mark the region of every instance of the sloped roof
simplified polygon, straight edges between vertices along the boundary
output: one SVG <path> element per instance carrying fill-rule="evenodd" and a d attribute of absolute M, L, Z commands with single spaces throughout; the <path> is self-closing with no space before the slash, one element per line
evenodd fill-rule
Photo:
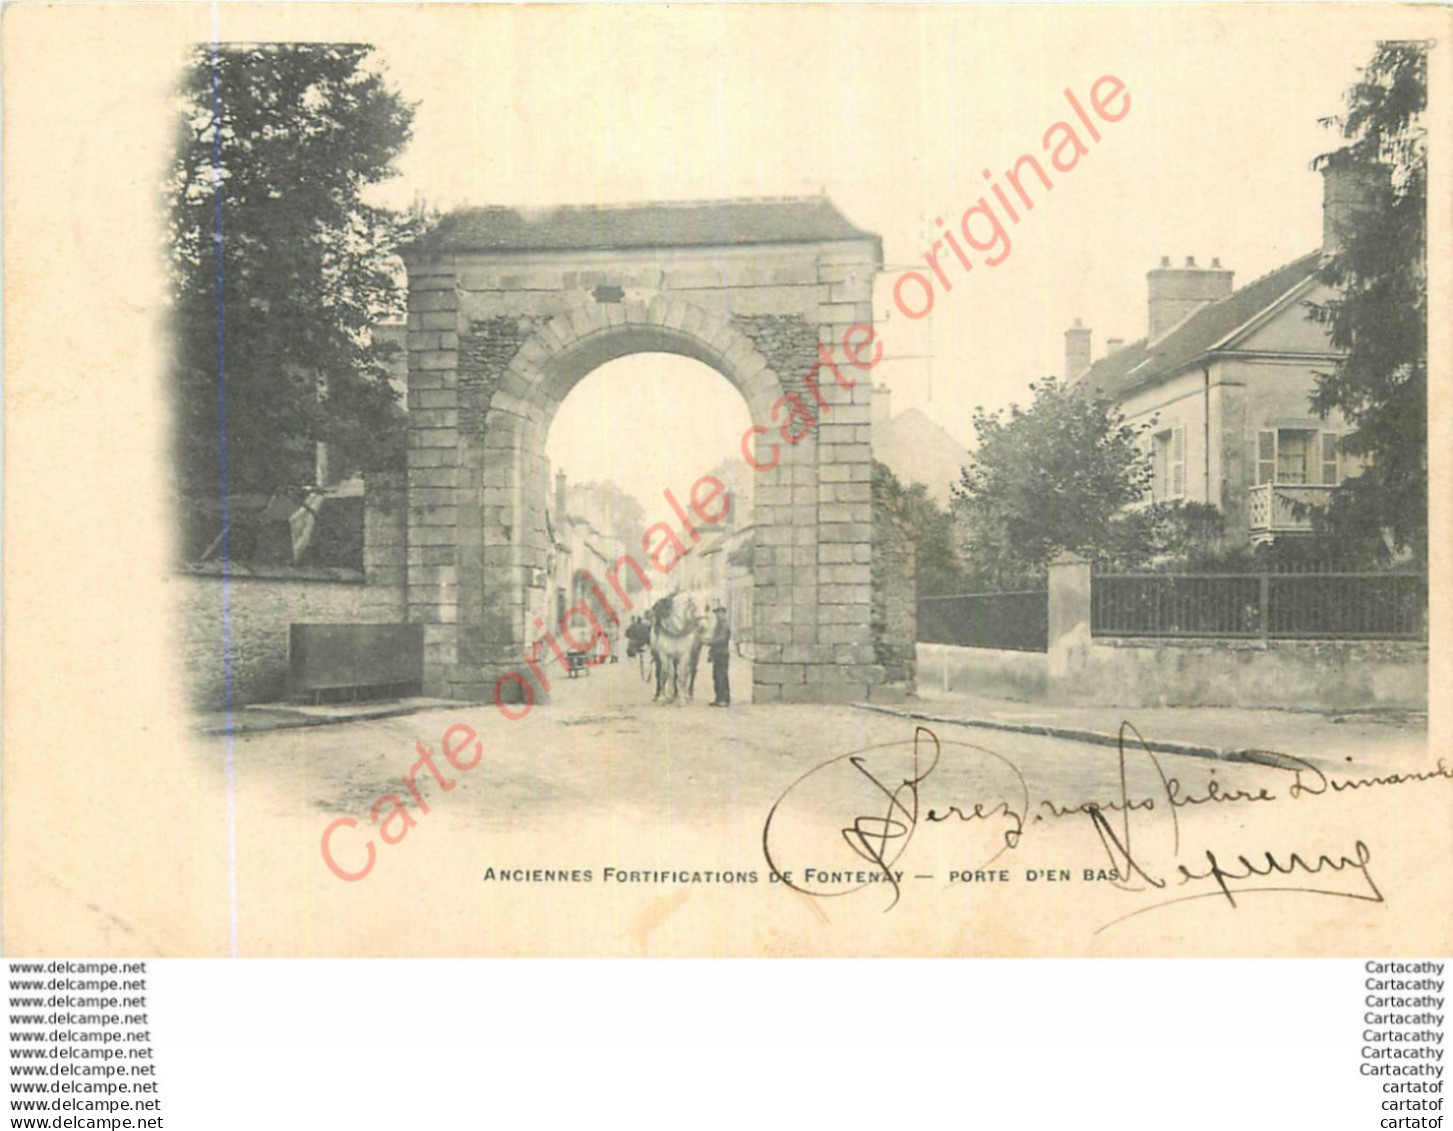
<path fill-rule="evenodd" d="M 930 496 L 942 505 L 950 499 L 950 485 L 958 481 L 960 469 L 969 460 L 967 451 L 952 434 L 917 408 L 911 408 L 874 427 L 873 457 L 888 467 L 906 486 L 918 481 L 928 487 Z"/>
<path fill-rule="evenodd" d="M 433 230 L 405 250 L 405 255 L 474 251 L 608 250 L 636 248 L 725 246 L 836 241 L 867 238 L 879 243 L 879 237 L 855 227 L 825 196 L 624 205 L 564 206 L 535 210 L 504 207 L 465 208 L 447 214 Z"/>
<path fill-rule="evenodd" d="M 1117 399 L 1133 390 L 1180 372 L 1203 356 L 1228 335 L 1268 309 L 1295 288 L 1315 277 L 1322 256 L 1319 249 L 1283 266 L 1237 290 L 1225 298 L 1201 308 L 1154 343 L 1141 339 L 1097 361 L 1076 382 Z"/>
<path fill-rule="evenodd" d="M 896 438 L 901 437 L 909 442 L 934 445 L 955 453 L 966 451 L 963 445 L 945 428 L 915 406 L 893 416 L 886 424 L 888 432 Z"/>

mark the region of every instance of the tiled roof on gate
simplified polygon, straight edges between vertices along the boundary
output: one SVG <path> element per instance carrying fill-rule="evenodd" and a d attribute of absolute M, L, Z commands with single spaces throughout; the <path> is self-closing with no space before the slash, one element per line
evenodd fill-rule
<path fill-rule="evenodd" d="M 836 241 L 879 238 L 852 225 L 825 195 L 810 197 L 745 199 L 672 203 L 664 202 L 627 205 L 563 206 L 536 210 L 505 207 L 462 208 L 446 215 L 434 229 L 411 246 L 414 253 L 476 251 L 609 250 L 635 248 L 718 246 Z"/>
<path fill-rule="evenodd" d="M 1322 257 L 1319 249 L 1283 266 L 1237 290 L 1225 298 L 1204 306 L 1154 343 L 1141 339 L 1095 362 L 1076 382 L 1100 393 L 1117 399 L 1133 390 L 1179 372 L 1203 356 L 1214 345 L 1278 301 L 1283 296 L 1316 274 Z"/>

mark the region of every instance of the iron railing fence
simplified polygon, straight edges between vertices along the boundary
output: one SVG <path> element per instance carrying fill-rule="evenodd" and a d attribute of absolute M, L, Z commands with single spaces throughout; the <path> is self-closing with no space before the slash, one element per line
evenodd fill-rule
<path fill-rule="evenodd" d="M 1196 573 L 1096 573 L 1092 579 L 1091 628 L 1095 636 L 1223 637 L 1273 639 L 1426 639 L 1427 575 L 1420 573 L 1307 571 L 1246 574 Z"/>
<path fill-rule="evenodd" d="M 1027 591 L 920 597 L 917 603 L 918 641 L 924 643 L 948 644 L 967 647 L 1044 652 L 1048 650 L 1048 590 Z"/>

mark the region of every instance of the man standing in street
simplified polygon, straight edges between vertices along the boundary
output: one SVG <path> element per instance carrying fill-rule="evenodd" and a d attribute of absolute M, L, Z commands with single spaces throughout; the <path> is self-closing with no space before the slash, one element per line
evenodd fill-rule
<path fill-rule="evenodd" d="M 727 610 L 725 606 L 720 605 L 715 608 L 716 623 L 708 643 L 708 657 L 713 669 L 714 699 L 710 705 L 714 707 L 726 707 L 730 705 L 729 667 L 731 634 L 727 618 Z"/>

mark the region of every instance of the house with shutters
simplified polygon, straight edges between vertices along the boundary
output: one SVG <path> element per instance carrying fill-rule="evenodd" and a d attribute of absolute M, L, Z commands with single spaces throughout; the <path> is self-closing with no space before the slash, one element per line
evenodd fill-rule
<path fill-rule="evenodd" d="M 1128 345 L 1122 340 L 1108 340 L 1105 356 L 1091 361 L 1091 330 L 1077 323 L 1066 332 L 1066 367 L 1069 378 L 1113 399 L 1132 425 L 1150 424 L 1144 436 L 1153 465 L 1153 500 L 1213 503 L 1225 516 L 1228 541 L 1261 543 L 1311 532 L 1311 508 L 1324 506 L 1338 486 L 1361 468 L 1338 448 L 1347 427 L 1339 417 L 1315 415 L 1310 400 L 1319 372 L 1326 372 L 1340 359 L 1323 326 L 1308 317 L 1308 304 L 1323 303 L 1332 293 L 1318 278 L 1319 268 L 1365 195 L 1347 175 L 1330 169 L 1324 173 L 1323 246 L 1239 288 L 1218 259 L 1199 267 L 1192 258 L 1175 267 L 1166 259 L 1148 274 L 1147 336 Z"/>

